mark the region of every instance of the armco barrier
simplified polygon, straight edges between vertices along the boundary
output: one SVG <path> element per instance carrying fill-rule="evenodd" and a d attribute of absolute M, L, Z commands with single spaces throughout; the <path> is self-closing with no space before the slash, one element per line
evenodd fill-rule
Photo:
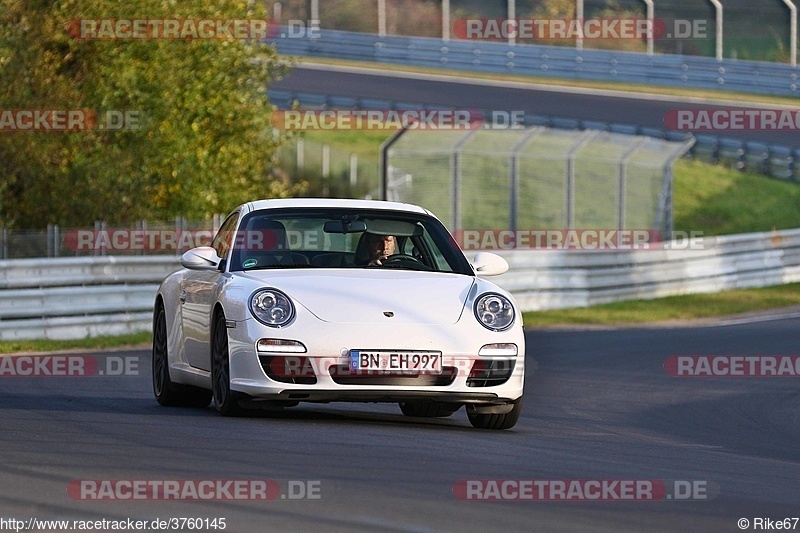
<path fill-rule="evenodd" d="M 319 38 L 292 38 L 279 36 L 292 32 L 282 32 L 274 41 L 280 54 L 309 57 L 326 57 L 437 68 L 585 80 L 608 81 L 787 96 L 799 96 L 798 69 L 788 64 L 728 59 L 718 62 L 715 58 L 666 54 L 649 55 L 641 53 L 526 44 L 512 46 L 507 43 L 455 40 L 445 42 L 435 38 L 389 36 L 332 30 L 321 30 Z"/>
<path fill-rule="evenodd" d="M 800 229 L 786 231 L 735 235 L 703 239 L 700 249 L 663 249 L 624 251 L 586 251 L 582 252 L 513 250 L 500 252 L 510 264 L 510 271 L 496 279 L 499 284 L 513 293 L 524 311 L 587 306 L 634 299 L 648 299 L 666 296 L 776 285 L 800 281 Z"/>
<path fill-rule="evenodd" d="M 509 250 L 497 252 L 510 263 L 510 272 L 493 279 L 514 294 L 524 311 L 586 306 L 610 302 L 779 284 L 800 281 L 800 229 L 786 231 L 726 236 L 704 240 L 700 249 L 678 249 L 679 243 L 671 243 L 673 249 L 622 251 L 553 251 Z M 151 257 L 97 257 L 58 259 L 25 259 L 0 262 L 0 340 L 35 338 L 73 338 L 150 330 L 156 285 L 164 276 L 180 267 L 176 257 Z"/>
<path fill-rule="evenodd" d="M 25 259 L 0 261 L 0 340 L 43 338 L 58 339 L 79 338 L 88 336 L 115 335 L 149 330 L 151 326 L 154 299 L 158 285 L 165 276 L 181 267 L 176 256 L 148 256 L 124 257 L 104 256 L 48 259 Z"/>

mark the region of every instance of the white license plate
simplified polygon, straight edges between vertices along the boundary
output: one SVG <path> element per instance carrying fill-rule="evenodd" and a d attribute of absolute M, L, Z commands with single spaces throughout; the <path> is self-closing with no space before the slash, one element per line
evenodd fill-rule
<path fill-rule="evenodd" d="M 405 373 L 410 374 L 442 374 L 442 352 L 424 351 L 350 350 L 350 372 Z"/>

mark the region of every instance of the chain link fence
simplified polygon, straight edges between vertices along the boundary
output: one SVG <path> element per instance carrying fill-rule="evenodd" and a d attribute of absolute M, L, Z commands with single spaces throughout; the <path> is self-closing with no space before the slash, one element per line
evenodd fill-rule
<path fill-rule="evenodd" d="M 601 228 L 654 230 L 667 237 L 672 231 L 672 169 L 674 162 L 691 148 L 693 140 L 678 142 L 592 130 L 572 131 L 536 127 L 507 130 L 480 129 L 471 131 L 408 131 L 387 150 L 387 199 L 423 205 L 439 216 L 452 232 L 467 229 L 487 229 L 491 230 Z"/>
<path fill-rule="evenodd" d="M 387 151 L 386 199 L 422 205 L 434 212 L 454 232 L 465 229 L 503 230 L 594 229 L 649 229 L 667 238 L 672 233 L 672 164 L 692 147 L 693 140 L 679 142 L 593 130 L 576 131 L 536 127 L 505 130 L 481 129 L 468 131 L 408 130 Z M 222 219 L 219 215 L 212 220 L 192 222 L 180 217 L 171 222 L 140 222 L 123 227 L 109 227 L 103 222 L 96 222 L 93 228 L 60 228 L 56 225 L 40 231 L 0 229 L 0 259 L 118 255 L 176 254 L 196 246 L 209 244 Z M 308 196 L 378 199 L 381 195 L 378 158 L 362 157 L 318 143 L 305 140 L 283 148 L 281 160 L 292 177 L 310 180 Z"/>
<path fill-rule="evenodd" d="M 179 254 L 197 246 L 208 246 L 226 215 L 219 214 L 208 220 L 190 221 L 182 217 L 177 217 L 171 222 L 140 221 L 125 225 L 112 226 L 103 221 L 96 221 L 93 227 L 63 228 L 57 225 L 50 225 L 44 230 L 28 230 L 0 228 L 0 260 L 10 259 L 72 257 L 130 255 L 171 255 Z"/>
<path fill-rule="evenodd" d="M 353 153 L 327 144 L 305 139 L 299 139 L 282 147 L 278 155 L 281 171 L 290 178 L 293 183 L 306 182 L 305 196 L 312 197 L 345 198 L 363 198 L 370 199 L 379 197 L 380 185 L 379 159 L 377 153 L 372 157 Z"/>

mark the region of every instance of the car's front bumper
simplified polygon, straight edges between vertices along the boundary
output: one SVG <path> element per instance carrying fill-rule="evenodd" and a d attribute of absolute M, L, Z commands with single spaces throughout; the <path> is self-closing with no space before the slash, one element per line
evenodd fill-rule
<path fill-rule="evenodd" d="M 336 324 L 315 320 L 312 327 L 269 328 L 252 319 L 234 323 L 236 327 L 228 329 L 229 339 L 231 388 L 255 399 L 287 401 L 311 401 L 394 402 L 424 400 L 482 404 L 504 404 L 522 397 L 525 371 L 525 348 L 522 327 L 518 324 L 503 333 L 490 331 L 477 324 L 470 315 L 451 325 L 385 324 Z M 373 350 L 427 350 L 441 352 L 445 375 L 416 377 L 405 375 L 384 376 L 373 374 L 354 376 L 347 373 L 350 349 Z M 269 378 L 259 356 L 285 356 L 307 358 L 315 377 L 314 383 L 286 383 Z M 306 353 L 260 353 L 255 349 L 258 341 L 267 338 L 300 341 L 306 348 Z M 495 360 L 500 368 L 510 364 L 509 378 L 498 384 L 476 378 L 476 364 L 485 367 Z M 496 343 L 517 345 L 517 356 L 479 356 L 481 346 Z"/>

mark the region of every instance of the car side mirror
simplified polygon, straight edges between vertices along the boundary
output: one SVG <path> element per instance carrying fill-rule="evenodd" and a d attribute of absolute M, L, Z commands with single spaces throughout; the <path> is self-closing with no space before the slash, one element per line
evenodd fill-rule
<path fill-rule="evenodd" d="M 205 270 L 217 270 L 221 260 L 217 255 L 216 250 L 211 247 L 196 247 L 184 253 L 181 258 L 181 265 L 188 269 L 204 271 Z"/>
<path fill-rule="evenodd" d="M 488 252 L 478 252 L 475 256 L 471 264 L 477 275 L 486 276 L 491 276 L 500 275 L 508 271 L 509 267 L 508 262 L 503 258 L 496 254 Z"/>

